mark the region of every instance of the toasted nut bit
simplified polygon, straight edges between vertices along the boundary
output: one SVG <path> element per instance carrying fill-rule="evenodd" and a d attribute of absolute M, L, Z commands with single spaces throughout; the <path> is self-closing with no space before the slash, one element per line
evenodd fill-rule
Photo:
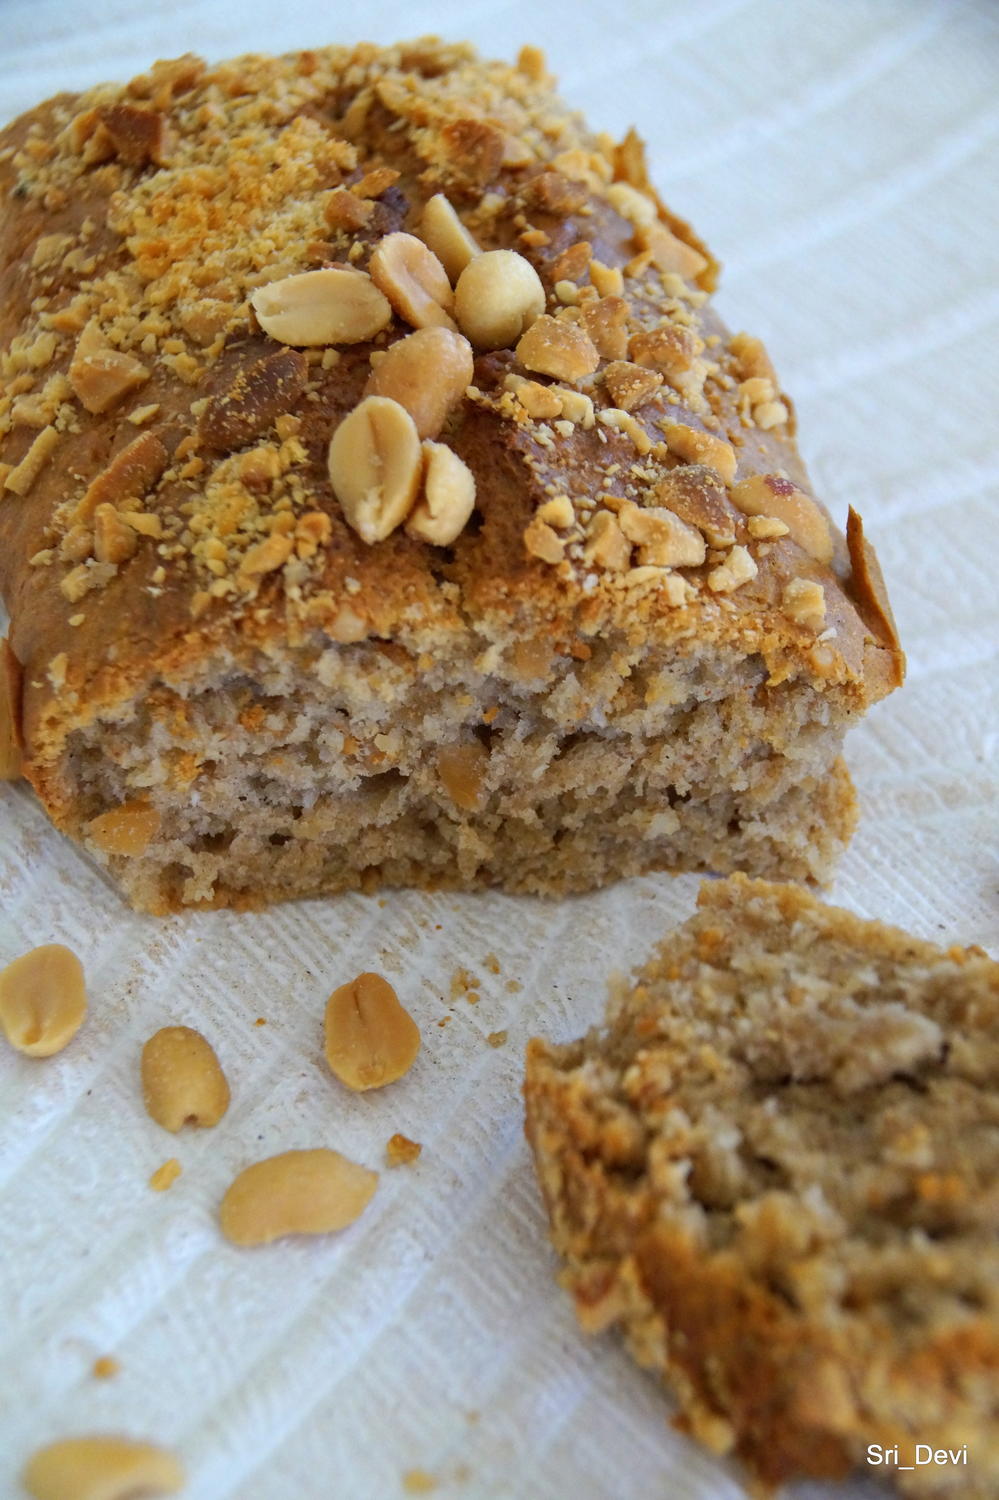
<path fill-rule="evenodd" d="M 167 450 L 155 433 L 150 431 L 142 434 L 121 449 L 91 483 L 73 511 L 72 522 L 77 525 L 89 525 L 101 504 L 118 505 L 128 499 L 132 505 L 154 487 L 170 461 Z"/>
<path fill-rule="evenodd" d="M 535 515 L 523 533 L 523 539 L 527 552 L 532 556 L 552 565 L 561 562 L 565 556 L 565 542 L 559 537 L 554 529 L 538 515 Z"/>
<path fill-rule="evenodd" d="M 452 284 L 456 282 L 470 261 L 480 253 L 478 244 L 459 218 L 448 198 L 439 192 L 429 199 L 424 209 L 420 225 L 420 237 L 443 265 Z"/>
<path fill-rule="evenodd" d="M 553 497 L 541 505 L 537 512 L 538 518 L 547 525 L 559 529 L 566 529 L 575 524 L 576 516 L 572 502 L 567 495 L 561 494 Z"/>
<path fill-rule="evenodd" d="M 220 1228 L 232 1244 L 245 1247 L 266 1244 L 289 1235 L 330 1233 L 345 1228 L 360 1216 L 376 1190 L 378 1175 L 328 1148 L 288 1151 L 249 1166 L 237 1176 L 225 1194 L 220 1207 Z"/>
<path fill-rule="evenodd" d="M 658 270 L 662 272 L 673 272 L 692 280 L 709 265 L 707 259 L 701 253 L 673 234 L 660 223 L 647 224 L 637 225 L 634 238 L 640 251 L 649 251 Z"/>
<path fill-rule="evenodd" d="M 229 1086 L 213 1048 L 199 1032 L 187 1026 L 173 1026 L 160 1029 L 144 1045 L 141 1058 L 141 1082 L 145 1107 L 152 1120 L 174 1134 L 186 1123 L 206 1128 L 216 1125 L 225 1113 L 231 1100 Z"/>
<path fill-rule="evenodd" d="M 742 379 L 759 378 L 768 379 L 776 390 L 778 384 L 776 372 L 764 345 L 760 339 L 744 333 L 736 333 L 730 340 L 730 351 L 735 363 L 737 371 Z"/>
<path fill-rule="evenodd" d="M 70 385 L 86 410 L 97 415 L 108 410 L 149 379 L 150 371 L 132 355 L 116 350 L 105 337 L 96 322 L 91 322 L 81 331 L 68 372 Z"/>
<path fill-rule="evenodd" d="M 56 428 L 50 425 L 43 428 L 34 439 L 21 461 L 7 473 L 4 482 L 4 488 L 21 496 L 28 494 L 37 477 L 49 459 L 59 440 L 59 434 Z"/>
<path fill-rule="evenodd" d="M 707 432 L 679 423 L 666 423 L 664 433 L 669 450 L 690 464 L 702 464 L 715 470 L 727 484 L 735 477 L 737 465 L 735 450 L 730 443 Z"/>
<path fill-rule="evenodd" d="M 380 241 L 370 259 L 370 274 L 373 281 L 388 299 L 395 311 L 415 328 L 438 326 L 455 329 L 455 324 L 449 313 L 455 299 L 445 269 L 438 257 L 420 240 L 411 234 L 396 231 Z"/>
<path fill-rule="evenodd" d="M 516 346 L 517 357 L 526 369 L 572 381 L 592 373 L 598 366 L 600 357 L 591 339 L 581 326 L 545 314 L 535 320 Z"/>
<path fill-rule="evenodd" d="M 631 360 L 638 364 L 658 370 L 671 382 L 686 375 L 692 368 L 696 359 L 704 350 L 703 340 L 689 328 L 677 324 L 633 334 L 629 342 L 629 353 Z"/>
<path fill-rule="evenodd" d="M 790 533 L 786 524 L 775 517 L 770 517 L 763 515 L 749 517 L 747 526 L 750 536 L 757 540 L 775 540 Z"/>
<path fill-rule="evenodd" d="M 64 946 L 53 944 L 33 949 L 12 962 L 0 974 L 0 1025 L 9 1043 L 27 1056 L 47 1057 L 63 1049 L 78 1031 L 86 1015 L 87 1005 L 83 969 L 77 957 Z"/>
<path fill-rule="evenodd" d="M 332 437 L 328 459 L 330 479 L 347 521 L 368 545 L 384 539 L 404 521 L 412 507 L 422 478 L 423 460 L 418 433 L 412 416 L 396 401 L 384 396 L 367 396 L 341 423 Z"/>
<path fill-rule="evenodd" d="M 526 379 L 510 372 L 504 378 L 504 387 L 513 390 L 518 400 L 530 417 L 535 420 L 544 420 L 561 417 L 563 408 L 561 396 L 557 388 Z"/>
<path fill-rule="evenodd" d="M 335 230 L 344 230 L 352 233 L 363 227 L 373 215 L 374 205 L 360 197 L 354 192 L 344 188 L 339 188 L 332 192 L 324 207 L 323 216 L 328 226 Z"/>
<path fill-rule="evenodd" d="M 594 563 L 607 571 L 620 572 L 630 567 L 631 545 L 624 535 L 615 518 L 607 511 L 599 511 L 594 516 L 587 530 L 587 539 L 583 554 L 586 561 Z"/>
<path fill-rule="evenodd" d="M 248 549 L 240 564 L 240 573 L 245 576 L 261 575 L 272 572 L 283 566 L 291 555 L 295 545 L 293 537 L 279 534 L 273 534 Z"/>
<path fill-rule="evenodd" d="M 451 410 L 460 402 L 473 378 L 473 357 L 471 345 L 463 336 L 447 328 L 420 329 L 392 344 L 369 376 L 364 394 L 389 397 L 405 408 L 411 415 L 421 438 L 437 438 Z"/>
<path fill-rule="evenodd" d="M 592 246 L 589 241 L 581 240 L 571 245 L 556 257 L 550 268 L 550 274 L 555 284 L 563 279 L 579 284 L 588 273 L 590 267 Z"/>
<path fill-rule="evenodd" d="M 0 638 L 0 781 L 13 781 L 20 777 L 22 770 L 22 752 L 20 727 L 21 675 L 20 666 L 6 638 Z"/>
<path fill-rule="evenodd" d="M 511 250 L 487 251 L 474 258 L 462 272 L 455 287 L 455 315 L 462 331 L 476 348 L 487 350 L 513 346 L 520 337 L 545 310 L 545 291 L 537 272 L 524 257 Z"/>
<path fill-rule="evenodd" d="M 732 502 L 746 515 L 766 515 L 784 522 L 793 540 L 820 563 L 830 562 L 833 551 L 832 535 L 827 521 L 813 499 L 779 474 L 751 476 L 732 487 L 731 494 Z"/>
<path fill-rule="evenodd" d="M 24 1472 L 23 1483 L 34 1500 L 136 1500 L 140 1497 L 177 1493 L 185 1484 L 185 1474 L 177 1460 L 163 1450 L 151 1444 L 113 1436 L 93 1436 L 60 1440 L 42 1449 L 31 1458 Z"/>
<path fill-rule="evenodd" d="M 437 768 L 439 777 L 448 795 L 457 806 L 468 811 L 477 811 L 483 805 L 485 790 L 484 783 L 489 761 L 489 753 L 485 745 L 476 739 L 466 743 L 442 748 L 437 754 Z"/>
<path fill-rule="evenodd" d="M 604 371 L 604 380 L 615 407 L 626 411 L 630 411 L 647 400 L 664 381 L 660 372 L 626 361 L 611 361 Z"/>
<path fill-rule="evenodd" d="M 106 502 L 97 507 L 94 514 L 94 554 L 99 562 L 119 564 L 133 556 L 137 548 L 138 538 L 134 529 L 123 520 L 114 506 Z"/>
<path fill-rule="evenodd" d="M 590 273 L 591 281 L 601 298 L 612 295 L 619 296 L 623 293 L 624 281 L 623 274 L 620 267 L 610 267 L 594 258 L 590 263 Z"/>
<path fill-rule="evenodd" d="M 825 623 L 826 607 L 825 593 L 821 584 L 814 580 L 796 578 L 791 580 L 785 585 L 782 596 L 783 611 L 793 620 L 811 630 L 820 631 Z"/>
<path fill-rule="evenodd" d="M 598 302 L 586 305 L 583 309 L 583 323 L 588 334 L 601 357 L 610 360 L 623 360 L 628 353 L 628 339 L 627 326 L 629 307 L 625 299 L 615 295 L 603 296 Z"/>
<path fill-rule="evenodd" d="M 420 1046 L 420 1033 L 413 1019 L 400 1003 L 393 987 L 379 975 L 366 972 L 334 991 L 326 1005 L 324 1052 L 331 1070 L 351 1090 L 360 1091 L 382 1087 L 402 1077 L 412 1065 Z"/>
<path fill-rule="evenodd" d="M 169 1190 L 182 1173 L 182 1166 L 178 1159 L 172 1158 L 166 1161 L 151 1174 L 148 1185 L 153 1191 L 162 1192 Z"/>
<path fill-rule="evenodd" d="M 630 438 L 637 452 L 644 456 L 652 449 L 653 443 L 645 429 L 637 419 L 628 412 L 615 408 L 605 408 L 598 413 L 598 419 L 601 424 L 623 433 Z"/>
<path fill-rule="evenodd" d="M 91 820 L 86 829 L 88 839 L 96 848 L 109 855 L 136 857 L 142 855 L 156 836 L 160 826 L 160 814 L 141 801 L 129 801 Z"/>
<path fill-rule="evenodd" d="M 622 506 L 618 514 L 618 523 L 624 536 L 639 546 L 639 565 L 678 567 L 698 566 L 705 560 L 706 546 L 701 533 L 681 520 L 669 510 L 657 508 L 643 508 L 629 501 Z"/>
<path fill-rule="evenodd" d="M 735 545 L 730 550 L 724 562 L 710 571 L 707 576 L 708 587 L 714 592 L 726 593 L 733 591 L 757 575 L 758 570 L 756 564 L 748 550 L 743 545 Z"/>
<path fill-rule="evenodd" d="M 263 331 L 283 344 L 304 347 L 358 343 L 372 338 L 391 321 L 391 307 L 383 294 L 366 273 L 346 266 L 334 266 L 290 276 L 259 288 L 250 299 Z"/>
<path fill-rule="evenodd" d="M 474 507 L 476 490 L 474 476 L 461 458 L 445 445 L 428 441 L 423 443 L 424 467 L 423 493 L 413 509 L 406 524 L 406 534 L 438 546 L 449 546 L 464 529 Z"/>
<path fill-rule="evenodd" d="M 652 225 L 656 220 L 657 212 L 655 203 L 647 196 L 626 182 L 614 182 L 607 190 L 607 197 L 615 211 L 634 225 Z"/>
<path fill-rule="evenodd" d="M 400 1133 L 395 1133 L 389 1140 L 386 1146 L 386 1162 L 391 1167 L 410 1164 L 418 1159 L 422 1151 L 422 1145 L 412 1140 Z"/>

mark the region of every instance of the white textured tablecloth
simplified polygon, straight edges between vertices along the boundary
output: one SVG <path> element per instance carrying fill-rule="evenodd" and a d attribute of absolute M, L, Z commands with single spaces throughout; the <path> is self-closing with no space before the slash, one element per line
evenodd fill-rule
<path fill-rule="evenodd" d="M 35 1446 L 71 1432 L 119 1430 L 161 1441 L 183 1456 L 193 1500 L 392 1500 L 407 1469 L 431 1473 L 441 1495 L 514 1500 L 721 1500 L 741 1493 L 732 1473 L 666 1428 L 664 1398 L 611 1338 L 584 1342 L 559 1291 L 523 1135 L 519 1087 L 526 1038 L 576 1035 L 601 1013 L 606 972 L 638 961 L 655 935 L 690 912 L 697 881 L 657 876 L 564 904 L 403 894 L 298 905 L 260 915 L 199 915 L 160 922 L 128 914 L 104 879 L 54 833 L 23 786 L 0 790 L 0 964 L 39 942 L 68 942 L 86 963 L 92 1007 L 87 1025 L 64 1055 L 37 1063 L 0 1048 L 0 1496 L 14 1500 L 19 1469 Z M 211 57 L 366 37 L 385 41 L 433 30 L 510 58 L 523 40 L 542 41 L 566 94 L 600 128 L 640 127 L 665 198 L 700 229 L 726 264 L 719 304 L 730 324 L 763 335 L 799 408 L 801 445 L 818 487 L 840 519 L 853 501 L 879 548 L 909 659 L 909 681 L 850 737 L 847 752 L 863 804 L 860 829 L 841 867 L 833 899 L 933 939 L 999 944 L 996 805 L 999 474 L 999 11 L 987 0 L 640 0 L 617 4 L 480 0 L 319 7 L 308 0 L 71 5 L 61 0 L 4 0 L 0 7 L 0 113 L 9 117 L 55 91 L 141 70 L 152 58 L 194 48 Z M 328 1143 L 375 1168 L 394 1130 L 424 1143 L 418 1165 L 387 1172 L 365 1217 L 339 1237 L 239 1253 L 220 1240 L 215 1215 L 224 1186 L 245 1163 L 283 1149 Z M 348 1096 L 320 1063 L 320 1017 L 330 988 L 365 967 L 388 974 L 421 1024 L 425 1045 L 410 1075 L 381 1094 Z M 140 1044 L 166 1021 L 195 1024 L 215 1042 L 233 1086 L 233 1107 L 218 1130 L 170 1138 L 144 1116 L 136 1081 Z M 149 1173 L 175 1153 L 185 1170 L 169 1193 L 150 1192 Z M 479 1004 L 449 998 L 459 965 L 481 977 Z M 96 1381 L 90 1367 L 104 1353 L 121 1362 L 116 1379 Z M 874 1490 L 860 1479 L 834 1492 L 855 1498 Z"/>

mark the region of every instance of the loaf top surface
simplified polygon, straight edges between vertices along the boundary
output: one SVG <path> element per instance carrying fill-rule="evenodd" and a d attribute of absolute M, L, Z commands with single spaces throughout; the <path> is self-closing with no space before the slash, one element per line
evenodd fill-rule
<path fill-rule="evenodd" d="M 53 758 L 69 728 L 133 696 L 151 676 L 185 672 L 213 652 L 375 637 L 445 654 L 471 631 L 487 644 L 543 639 L 556 654 L 585 656 L 595 634 L 695 650 L 703 640 L 762 655 L 773 682 L 802 675 L 861 710 L 900 682 L 903 663 L 876 561 L 855 515 L 844 544 L 813 497 L 793 440 L 793 410 L 758 339 L 728 335 L 708 305 L 717 263 L 650 187 L 639 138 L 593 135 L 555 97 L 540 53 L 524 48 L 516 67 L 480 61 L 470 48 L 426 40 L 389 49 L 361 46 L 237 60 L 210 68 L 191 55 L 159 64 L 129 84 L 58 97 L 16 121 L 0 136 L 0 390 L 0 584 L 12 618 L 11 647 L 24 668 L 23 717 L 30 755 Z M 476 350 L 473 380 L 439 436 L 475 476 L 476 512 L 448 547 L 397 531 L 369 544 L 348 523 L 327 469 L 330 437 L 361 399 L 380 354 L 414 329 L 397 311 L 372 340 L 299 349 L 267 334 L 249 301 L 258 290 L 316 268 L 365 270 L 388 234 L 422 234 L 427 201 L 442 194 L 480 250 L 511 249 L 537 269 L 548 300 L 529 356 L 523 344 Z"/>

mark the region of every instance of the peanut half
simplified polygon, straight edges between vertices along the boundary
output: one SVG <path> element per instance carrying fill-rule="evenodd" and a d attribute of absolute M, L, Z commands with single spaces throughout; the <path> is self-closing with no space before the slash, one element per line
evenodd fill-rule
<path fill-rule="evenodd" d="M 462 222 L 450 201 L 444 194 L 438 193 L 431 197 L 425 206 L 420 224 L 420 236 L 429 248 L 439 259 L 452 283 L 456 282 L 465 268 L 480 252 L 477 242 Z"/>
<path fill-rule="evenodd" d="M 420 329 L 393 343 L 372 371 L 365 388 L 365 395 L 379 395 L 395 400 L 411 414 L 420 438 L 437 438 L 451 410 L 460 402 L 473 378 L 473 358 L 471 345 L 462 335 L 442 327 Z"/>
<path fill-rule="evenodd" d="M 142 1497 L 177 1493 L 185 1484 L 185 1474 L 178 1461 L 162 1449 L 151 1444 L 114 1436 L 93 1436 L 65 1439 L 40 1449 L 30 1460 L 22 1476 L 25 1487 L 34 1500 L 137 1500 Z"/>
<path fill-rule="evenodd" d="M 330 1233 L 346 1227 L 359 1217 L 375 1192 L 379 1175 L 349 1160 L 336 1151 L 325 1148 L 288 1151 L 251 1165 L 238 1175 L 225 1194 L 220 1209 L 220 1223 L 223 1234 L 233 1244 L 246 1247 L 266 1244 L 289 1235 Z"/>
<path fill-rule="evenodd" d="M 397 313 L 415 328 L 438 326 L 454 330 L 456 325 L 450 315 L 454 297 L 445 268 L 435 254 L 417 237 L 403 232 L 394 232 L 379 242 L 370 259 L 370 275 Z"/>
<path fill-rule="evenodd" d="M 371 338 L 389 323 L 392 314 L 390 304 L 368 274 L 351 267 L 335 266 L 290 276 L 259 288 L 250 299 L 258 320 L 266 333 L 283 344 L 304 347 L 359 343 Z"/>
<path fill-rule="evenodd" d="M 211 1045 L 198 1031 L 186 1026 L 171 1026 L 160 1029 L 144 1044 L 140 1067 L 143 1098 L 147 1112 L 154 1121 L 170 1132 L 177 1133 L 185 1123 L 207 1128 L 216 1125 L 225 1113 L 230 1103 L 230 1089 L 218 1059 Z"/>
<path fill-rule="evenodd" d="M 420 1034 L 415 1022 L 401 1004 L 392 986 L 378 974 L 366 972 L 332 992 L 325 1011 L 325 1055 L 333 1074 L 351 1090 L 364 1091 L 394 1082 L 408 1071 L 420 1048 Z"/>
<path fill-rule="evenodd" d="M 423 443 L 424 471 L 423 491 L 406 522 L 407 535 L 438 546 L 449 546 L 463 530 L 474 508 L 476 490 L 474 476 L 462 459 L 445 445 L 428 441 Z"/>
<path fill-rule="evenodd" d="M 83 968 L 76 955 L 63 945 L 51 944 L 36 948 L 16 959 L 0 973 L 0 1025 L 10 1045 L 27 1056 L 46 1057 L 61 1051 L 73 1038 L 85 1019 L 87 1006 Z"/>
<path fill-rule="evenodd" d="M 545 310 L 545 291 L 537 272 L 526 258 L 511 250 L 495 250 L 483 253 L 472 259 L 460 275 L 455 290 L 455 315 L 461 330 L 476 348 L 487 350 L 513 346 L 520 337 Z"/>
<path fill-rule="evenodd" d="M 732 487 L 731 500 L 747 516 L 764 515 L 778 519 L 786 525 L 793 540 L 807 553 L 821 563 L 829 563 L 833 554 L 833 540 L 828 522 L 813 499 L 790 481 L 776 474 L 750 476 Z"/>
<path fill-rule="evenodd" d="M 338 425 L 330 444 L 328 462 L 331 483 L 349 524 L 368 545 L 385 539 L 409 515 L 422 477 L 423 462 L 418 431 L 410 413 L 396 401 L 385 396 L 369 395 Z"/>

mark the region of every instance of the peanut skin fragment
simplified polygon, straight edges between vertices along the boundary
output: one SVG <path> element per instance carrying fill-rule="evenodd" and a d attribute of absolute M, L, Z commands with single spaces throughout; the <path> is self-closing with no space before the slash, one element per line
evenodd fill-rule
<path fill-rule="evenodd" d="M 217 1057 L 209 1042 L 195 1029 L 185 1026 L 173 1026 L 160 1029 L 144 1045 L 141 1061 L 141 1081 L 145 1108 L 152 1119 L 171 1133 L 177 1133 L 186 1123 L 206 1128 L 216 1125 L 226 1112 L 230 1101 L 229 1086 Z"/>
<path fill-rule="evenodd" d="M 325 1016 L 325 1056 L 334 1075 L 350 1089 L 360 1091 L 381 1087 L 402 1077 L 413 1063 L 420 1046 L 420 1033 L 413 1019 L 400 1003 L 392 986 L 382 977 L 373 973 L 362 973 L 356 979 L 334 991 L 327 1004 Z"/>
<path fill-rule="evenodd" d="M 38 1451 L 28 1462 L 23 1475 L 24 1486 L 33 1500 L 137 1500 L 141 1497 L 177 1493 L 185 1484 L 185 1474 L 179 1462 L 162 1449 L 151 1444 L 115 1436 L 92 1436 L 66 1439 L 53 1443 Z"/>
<path fill-rule="evenodd" d="M 328 1148 L 288 1151 L 249 1166 L 238 1175 L 225 1194 L 220 1209 L 221 1231 L 232 1244 L 244 1247 L 266 1244 L 288 1235 L 329 1233 L 346 1227 L 360 1215 L 375 1192 L 379 1176 Z"/>
<path fill-rule="evenodd" d="M 28 1057 L 48 1057 L 62 1050 L 73 1038 L 85 1019 L 87 1006 L 83 968 L 77 956 L 63 945 L 51 944 L 36 948 L 16 959 L 0 973 L 0 1025 L 9 1043 Z"/>

